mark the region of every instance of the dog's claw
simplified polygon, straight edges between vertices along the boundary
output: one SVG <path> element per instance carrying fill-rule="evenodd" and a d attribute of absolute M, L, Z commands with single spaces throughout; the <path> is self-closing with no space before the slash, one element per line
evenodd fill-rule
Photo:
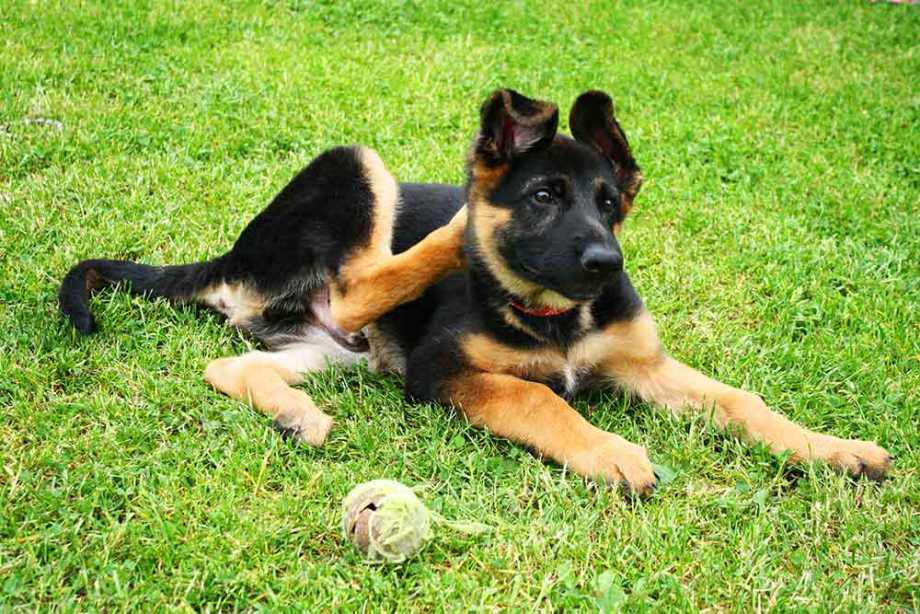
<path fill-rule="evenodd" d="M 332 419 L 324 414 L 316 415 L 302 415 L 293 417 L 282 413 L 274 419 L 271 426 L 283 437 L 299 443 L 304 443 L 316 447 L 323 445 L 332 426 Z"/>
<path fill-rule="evenodd" d="M 298 427 L 286 426 L 281 423 L 277 420 L 272 420 L 272 428 L 280 434 L 284 439 L 296 439 L 300 430 Z"/>
<path fill-rule="evenodd" d="M 658 489 L 658 481 L 656 478 L 655 480 L 638 484 L 634 484 L 630 482 L 626 482 L 624 483 L 631 494 L 643 498 L 651 496 Z"/>

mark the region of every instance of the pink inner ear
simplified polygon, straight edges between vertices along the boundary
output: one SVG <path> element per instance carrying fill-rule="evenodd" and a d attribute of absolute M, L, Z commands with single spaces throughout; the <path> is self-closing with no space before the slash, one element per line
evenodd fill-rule
<path fill-rule="evenodd" d="M 614 154 L 614 143 L 607 133 L 601 128 L 596 128 L 592 133 L 592 137 L 594 141 L 604 154 L 612 158 Z"/>
<path fill-rule="evenodd" d="M 500 144 L 500 148 L 507 150 L 514 146 L 514 128 L 512 119 L 506 115 L 503 121 L 501 142 Z"/>

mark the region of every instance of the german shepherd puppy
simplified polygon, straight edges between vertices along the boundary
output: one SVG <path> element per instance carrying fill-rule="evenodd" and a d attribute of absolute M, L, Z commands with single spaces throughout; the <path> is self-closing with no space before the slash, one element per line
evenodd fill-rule
<path fill-rule="evenodd" d="M 117 260 L 85 260 L 68 272 L 59 292 L 60 308 L 78 330 L 88 334 L 96 327 L 88 306 L 88 293 L 108 283 L 128 281 L 133 293 L 207 305 L 262 341 L 268 349 L 210 362 L 204 378 L 219 391 L 248 402 L 273 418 L 278 429 L 297 440 L 321 446 L 333 422 L 303 391 L 290 387 L 329 362 L 350 364 L 367 355 L 373 368 L 402 374 L 408 398 L 442 403 L 459 409 L 470 422 L 529 447 L 584 476 L 622 482 L 638 494 L 653 490 L 657 480 L 645 449 L 591 425 L 565 400 L 584 386 L 615 386 L 676 412 L 697 412 L 799 461 L 822 460 L 853 475 L 882 479 L 893 458 L 875 443 L 841 439 L 807 430 L 769 409 L 759 396 L 719 383 L 669 357 L 662 349 L 652 320 L 626 274 L 617 235 L 639 191 L 643 179 L 608 95 L 594 90 L 580 95 L 570 111 L 571 138 L 557 133 L 558 107 L 503 89 L 492 94 L 481 107 L 481 125 L 468 157 L 466 187 L 396 183 L 376 153 L 360 146 L 329 149 L 304 168 L 246 228 L 228 254 L 199 264 L 157 267 Z"/>

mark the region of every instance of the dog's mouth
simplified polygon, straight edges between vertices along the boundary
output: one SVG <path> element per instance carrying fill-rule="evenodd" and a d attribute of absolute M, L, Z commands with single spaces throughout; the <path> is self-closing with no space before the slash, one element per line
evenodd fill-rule
<path fill-rule="evenodd" d="M 542 272 L 535 268 L 519 260 L 517 269 L 519 274 L 523 275 L 527 280 L 570 301 L 577 303 L 583 303 L 592 301 L 600 295 L 603 289 L 603 284 L 597 284 L 596 287 L 575 287 L 573 283 L 571 286 L 558 283 Z"/>

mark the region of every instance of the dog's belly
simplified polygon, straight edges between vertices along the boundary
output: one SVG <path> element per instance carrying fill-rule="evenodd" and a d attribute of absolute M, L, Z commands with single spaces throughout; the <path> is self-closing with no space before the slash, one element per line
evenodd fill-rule
<path fill-rule="evenodd" d="M 547 365 L 542 365 L 538 368 L 516 370 L 509 373 L 526 380 L 543 384 L 550 388 L 556 394 L 568 400 L 572 399 L 583 388 L 586 383 L 592 379 L 592 370 L 566 361 L 563 357 L 559 364 Z"/>

